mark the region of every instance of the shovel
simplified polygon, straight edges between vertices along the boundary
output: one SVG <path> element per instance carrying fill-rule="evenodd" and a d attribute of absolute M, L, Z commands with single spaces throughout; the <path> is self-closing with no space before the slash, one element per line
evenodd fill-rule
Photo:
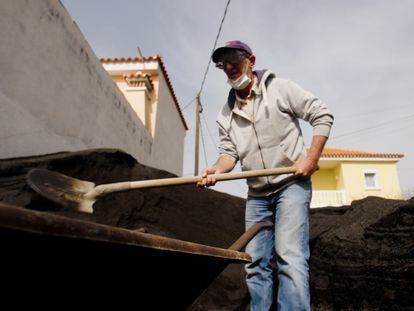
<path fill-rule="evenodd" d="M 176 185 L 193 184 L 202 181 L 202 176 L 181 177 L 138 181 L 103 184 L 97 186 L 92 182 L 82 180 L 74 178 L 52 171 L 45 169 L 31 169 L 27 174 L 26 179 L 30 187 L 39 194 L 52 201 L 58 204 L 80 212 L 93 213 L 93 205 L 97 199 L 109 193 L 155 187 L 160 187 Z M 276 175 L 296 172 L 296 166 L 290 166 L 292 167 L 255 170 L 241 172 L 217 174 L 213 175 L 217 181 L 231 180 Z"/>

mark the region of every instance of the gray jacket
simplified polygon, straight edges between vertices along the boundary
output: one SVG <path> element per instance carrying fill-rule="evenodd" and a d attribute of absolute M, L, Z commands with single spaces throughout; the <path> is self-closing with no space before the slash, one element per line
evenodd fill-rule
<path fill-rule="evenodd" d="M 254 101 L 254 118 L 250 117 L 237 106 L 234 91 L 230 91 L 227 102 L 220 111 L 217 119 L 220 141 L 219 153 L 228 155 L 236 162 L 240 160 L 242 171 L 249 170 L 292 166 L 297 160 L 307 156 L 298 118 L 310 123 L 313 128 L 313 135 L 320 135 L 328 137 L 333 123 L 333 117 L 325 105 L 316 97 L 293 82 L 278 78 L 269 70 L 255 71 L 260 89 Z M 265 196 L 277 191 L 292 181 L 292 174 L 284 174 L 279 176 L 252 178 L 247 180 L 250 196 Z"/>

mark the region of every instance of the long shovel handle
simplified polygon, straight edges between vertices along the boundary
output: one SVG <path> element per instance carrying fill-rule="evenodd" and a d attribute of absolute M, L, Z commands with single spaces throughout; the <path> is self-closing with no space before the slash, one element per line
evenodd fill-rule
<path fill-rule="evenodd" d="M 96 198 L 105 194 L 122 191 L 155 187 L 159 187 L 189 184 L 194 184 L 202 180 L 202 176 L 192 176 L 190 177 L 181 177 L 161 179 L 146 180 L 140 181 L 126 182 L 98 185 L 90 192 L 85 195 L 85 198 Z M 229 173 L 215 174 L 213 175 L 217 181 L 234 180 L 255 177 L 259 177 L 277 175 L 282 174 L 293 173 L 297 170 L 295 166 L 290 166 L 292 167 L 255 170 L 247 171 L 243 172 Z"/>

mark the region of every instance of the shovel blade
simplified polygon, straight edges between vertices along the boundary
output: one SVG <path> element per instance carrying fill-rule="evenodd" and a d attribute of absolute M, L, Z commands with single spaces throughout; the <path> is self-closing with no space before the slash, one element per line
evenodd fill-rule
<path fill-rule="evenodd" d="M 27 173 L 26 180 L 29 186 L 39 194 L 44 197 L 62 206 L 78 211 L 88 213 L 92 213 L 95 200 L 87 199 L 83 195 L 94 189 L 95 185 L 94 183 L 77 179 L 55 172 L 44 169 L 32 169 Z"/>

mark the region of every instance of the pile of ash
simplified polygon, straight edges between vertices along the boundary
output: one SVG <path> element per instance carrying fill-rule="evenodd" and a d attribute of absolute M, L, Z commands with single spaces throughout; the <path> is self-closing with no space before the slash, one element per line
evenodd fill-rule
<path fill-rule="evenodd" d="M 244 232 L 244 199 L 207 189 L 199 189 L 192 185 L 147 189 L 111 194 L 95 202 L 93 214 L 83 214 L 63 209 L 39 196 L 26 184 L 25 175 L 32 168 L 47 168 L 79 179 L 92 181 L 98 184 L 126 181 L 176 177 L 170 173 L 142 165 L 129 155 L 118 150 L 99 149 L 79 152 L 65 152 L 41 156 L 0 160 L 0 202 L 133 230 L 138 230 L 169 237 L 224 248 L 228 247 Z M 321 208 L 311 210 L 311 285 L 312 305 L 315 310 L 374 309 L 400 310 L 414 308 L 414 212 L 414 200 L 403 201 L 371 197 L 353 202 L 350 206 Z M 244 281 L 244 266 L 231 264 L 192 305 L 191 310 L 244 310 L 248 308 L 249 297 Z"/>

